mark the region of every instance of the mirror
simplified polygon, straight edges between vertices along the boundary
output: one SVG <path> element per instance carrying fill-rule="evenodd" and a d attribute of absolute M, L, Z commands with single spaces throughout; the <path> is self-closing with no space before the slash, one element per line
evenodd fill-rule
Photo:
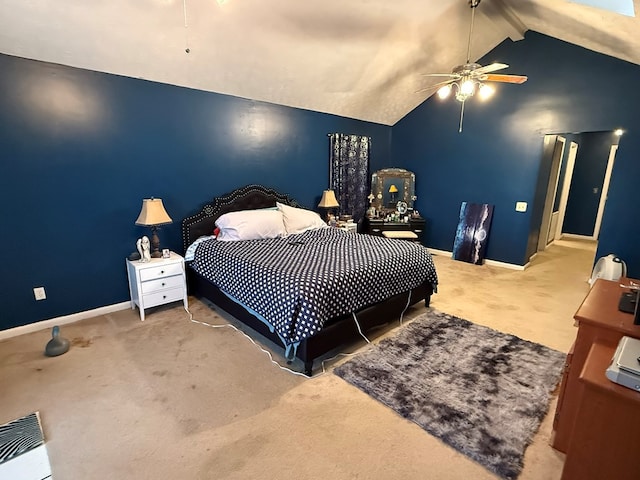
<path fill-rule="evenodd" d="M 389 168 L 376 171 L 372 174 L 371 191 L 372 196 L 371 205 L 376 211 L 395 210 L 398 201 L 404 201 L 409 209 L 413 209 L 413 205 L 415 198 L 415 177 L 414 173 L 404 169 L 396 168 Z"/>

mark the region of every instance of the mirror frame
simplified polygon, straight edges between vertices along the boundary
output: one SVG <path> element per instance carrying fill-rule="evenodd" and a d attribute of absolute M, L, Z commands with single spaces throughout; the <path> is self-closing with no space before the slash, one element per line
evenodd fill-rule
<path fill-rule="evenodd" d="M 415 175 L 413 172 L 399 168 L 389 168 L 376 171 L 372 174 L 371 189 L 371 193 L 374 197 L 371 201 L 371 206 L 378 210 L 396 210 L 396 204 L 390 205 L 384 203 L 385 197 L 385 186 L 397 179 L 398 184 L 396 184 L 399 190 L 399 194 L 396 203 L 399 201 L 404 201 L 409 209 L 413 209 L 414 200 L 416 199 L 415 192 Z"/>

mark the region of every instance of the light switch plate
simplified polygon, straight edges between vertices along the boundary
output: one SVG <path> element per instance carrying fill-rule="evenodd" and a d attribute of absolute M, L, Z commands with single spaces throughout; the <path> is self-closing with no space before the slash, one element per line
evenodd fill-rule
<path fill-rule="evenodd" d="M 527 208 L 527 202 L 516 202 L 515 210 L 519 212 L 526 212 Z"/>
<path fill-rule="evenodd" d="M 35 287 L 33 290 L 35 299 L 38 300 L 45 300 L 46 298 L 45 288 L 43 287 Z"/>

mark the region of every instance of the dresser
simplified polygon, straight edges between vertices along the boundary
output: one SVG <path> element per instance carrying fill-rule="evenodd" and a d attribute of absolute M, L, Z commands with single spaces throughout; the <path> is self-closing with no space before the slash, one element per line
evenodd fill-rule
<path fill-rule="evenodd" d="M 595 343 L 610 350 L 609 362 L 620 339 L 624 336 L 640 338 L 640 326 L 633 324 L 633 315 L 618 310 L 618 304 L 621 294 L 626 290 L 620 287 L 620 283 L 628 283 L 629 279 L 614 281 L 598 279 L 585 298 L 574 316 L 578 329 L 576 339 L 567 357 L 563 374 L 554 421 L 551 445 L 561 452 L 568 453 L 576 441 L 581 441 L 577 434 L 589 425 L 577 424 L 579 411 L 585 397 L 585 379 L 580 378 L 585 372 L 589 379 L 593 369 L 602 369 L 602 365 L 592 366 L 585 371 L 585 365 Z M 640 450 L 637 457 L 640 459 Z M 630 391 L 639 396 L 637 392 Z"/>
<path fill-rule="evenodd" d="M 363 232 L 368 234 L 382 236 L 382 231 L 410 231 L 416 234 L 417 237 L 417 241 L 422 243 L 426 226 L 426 220 L 421 217 L 410 217 L 408 222 L 389 222 L 382 219 L 371 219 L 366 217 L 363 221 Z"/>
<path fill-rule="evenodd" d="M 145 309 L 177 301 L 183 301 L 186 310 L 188 306 L 188 300 L 184 261 L 183 257 L 171 251 L 169 258 L 153 258 L 148 262 L 126 260 L 132 310 L 138 305 L 141 321 L 145 320 Z"/>
<path fill-rule="evenodd" d="M 577 407 L 575 421 L 562 474 L 562 480 L 597 480 L 604 479 L 627 480 L 640 480 L 640 411 L 640 392 L 617 384 L 606 378 L 605 371 L 611 362 L 616 348 L 596 342 L 591 347 L 579 376 L 579 381 L 583 389 L 580 401 Z"/>

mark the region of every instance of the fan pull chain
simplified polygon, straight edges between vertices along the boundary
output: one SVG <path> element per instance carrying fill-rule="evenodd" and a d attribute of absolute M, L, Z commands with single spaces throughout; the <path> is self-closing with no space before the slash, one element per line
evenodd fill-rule
<path fill-rule="evenodd" d="M 462 133 L 463 120 L 465 103 L 463 100 L 461 103 L 461 110 L 459 128 L 459 133 Z"/>

